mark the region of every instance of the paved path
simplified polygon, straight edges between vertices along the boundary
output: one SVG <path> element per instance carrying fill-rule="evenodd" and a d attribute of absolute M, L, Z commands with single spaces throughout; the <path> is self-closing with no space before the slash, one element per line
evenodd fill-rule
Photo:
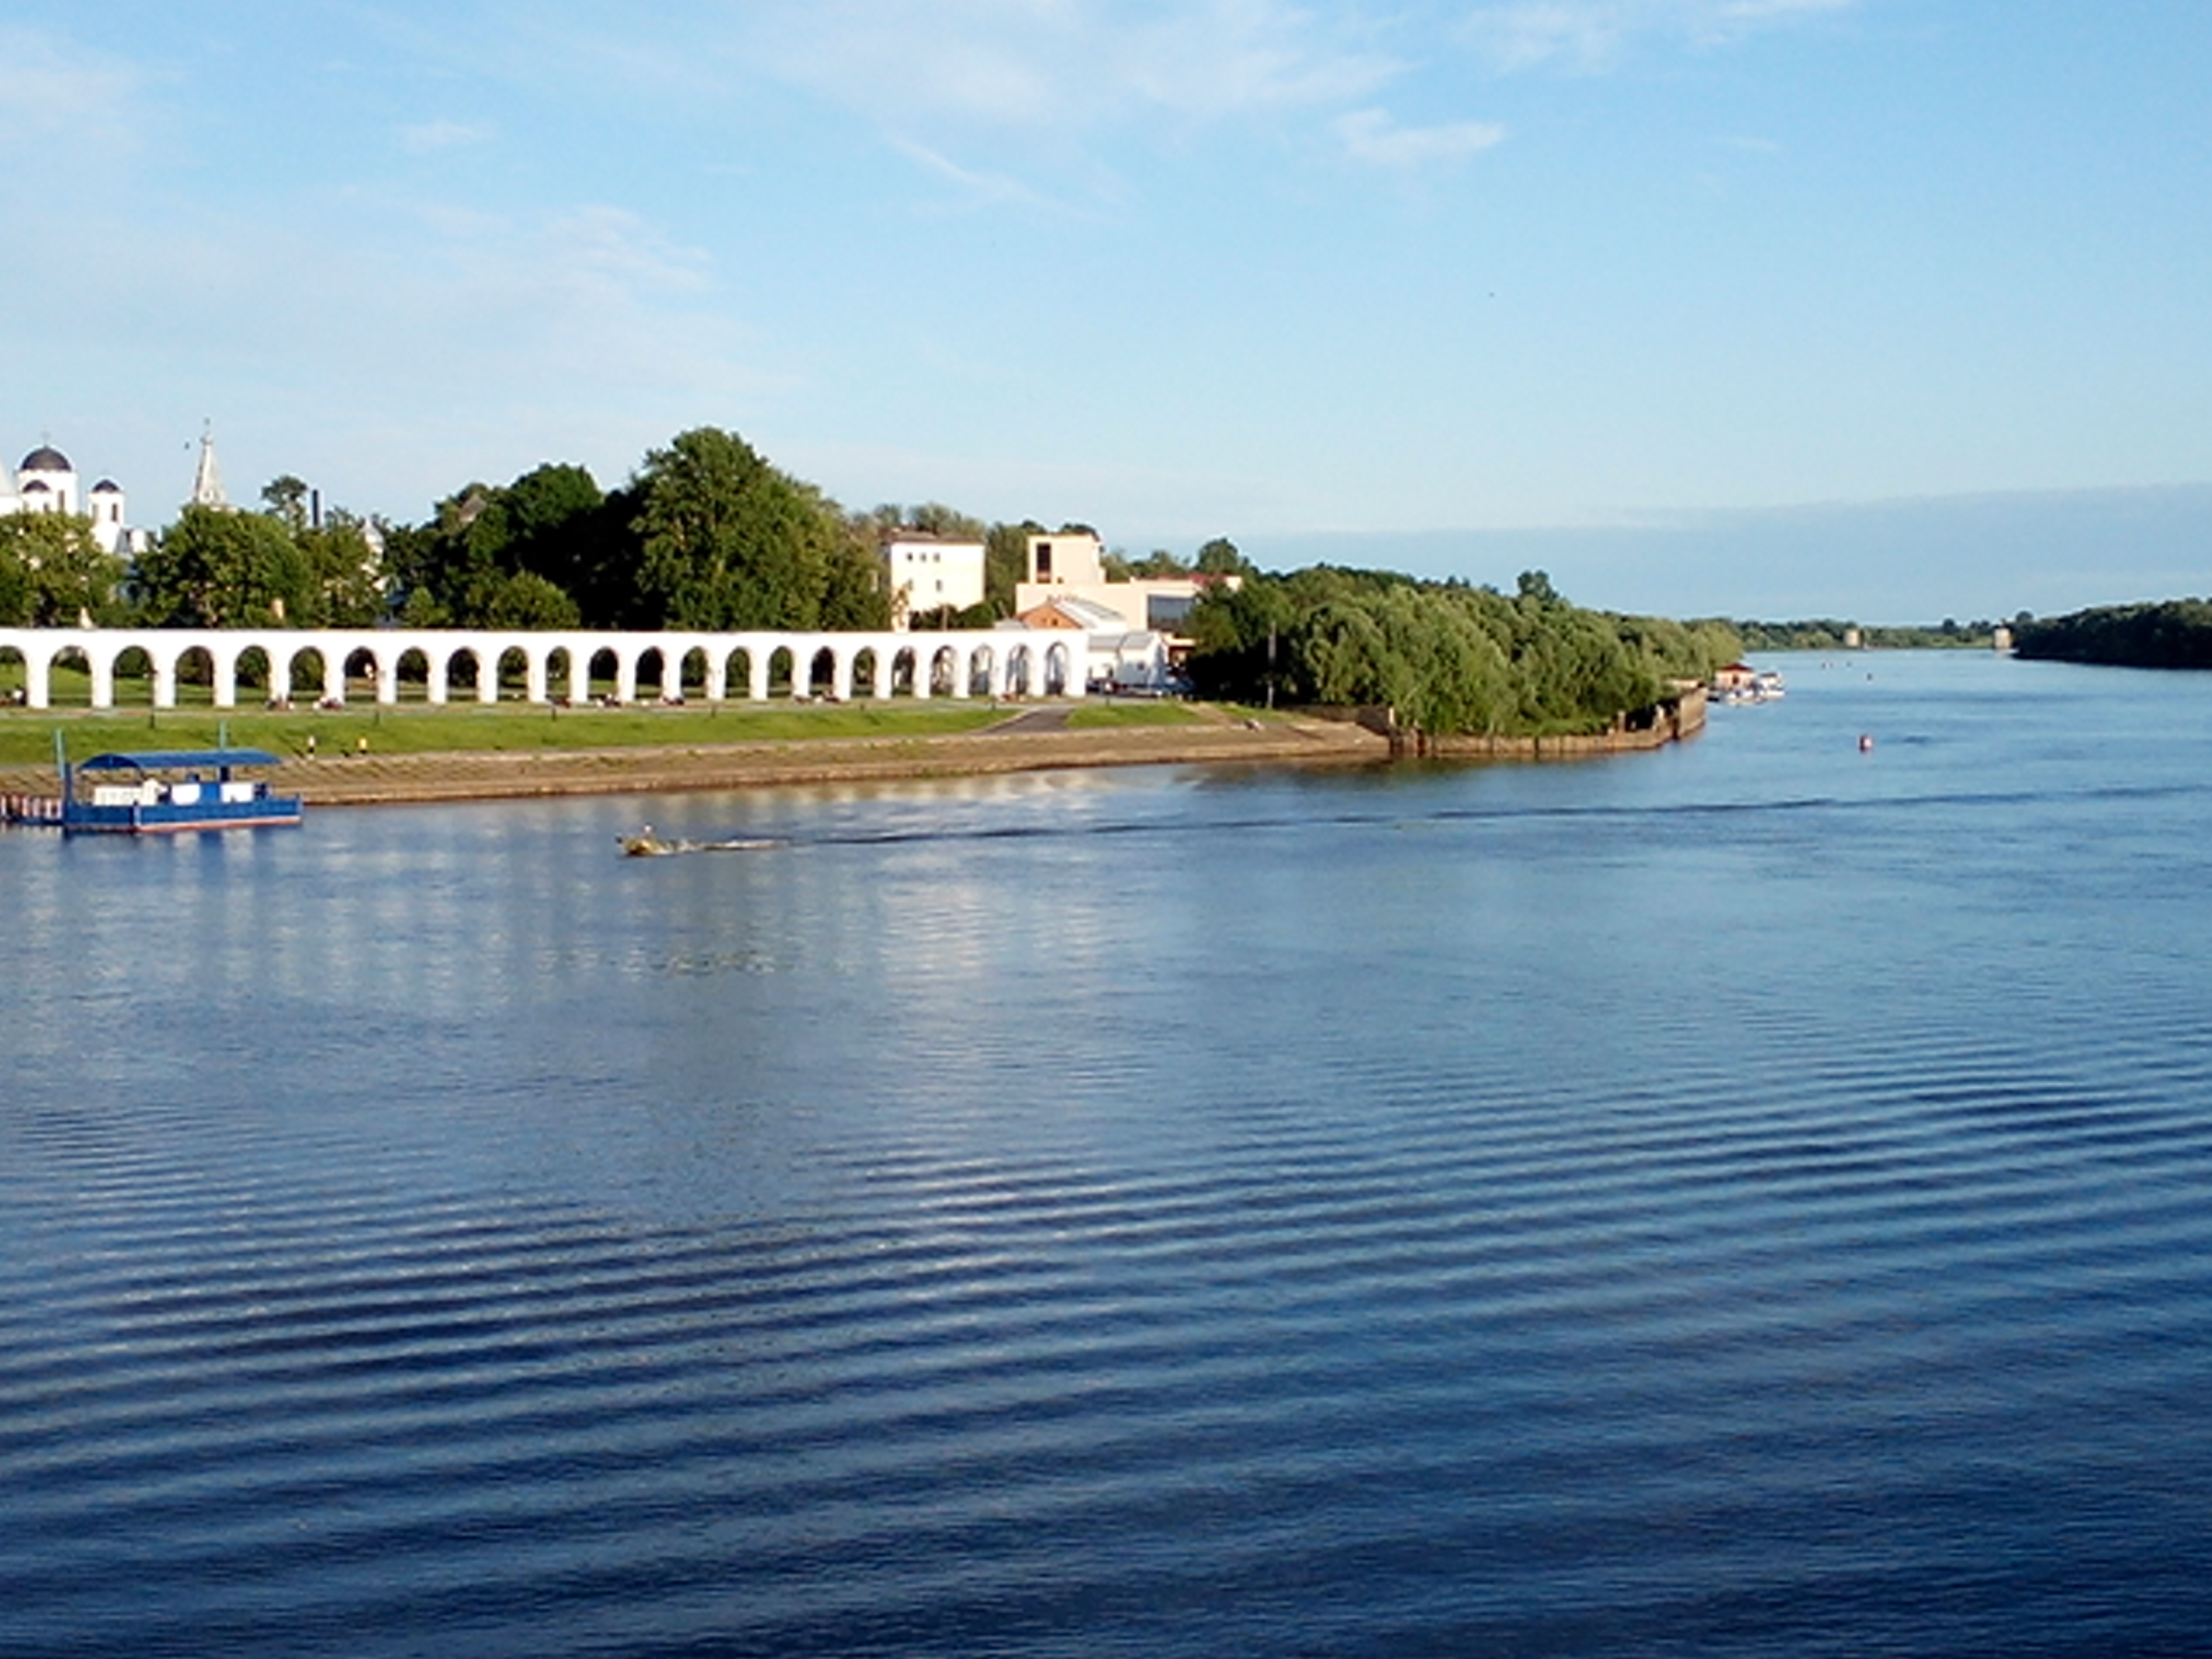
<path fill-rule="evenodd" d="M 1018 736 L 1066 731 L 1072 708 L 1066 704 L 1026 710 L 1010 720 L 984 729 L 982 736 Z"/>

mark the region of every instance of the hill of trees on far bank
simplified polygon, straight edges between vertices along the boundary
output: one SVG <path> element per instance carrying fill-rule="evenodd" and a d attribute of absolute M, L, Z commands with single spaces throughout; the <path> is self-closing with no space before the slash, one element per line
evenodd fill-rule
<path fill-rule="evenodd" d="M 1875 649 L 1991 648 L 1998 623 L 1983 618 L 1963 623 L 1949 617 L 1935 625 L 1865 625 L 1831 618 L 1782 622 L 1737 621 L 1732 623 L 1747 651 Z"/>
<path fill-rule="evenodd" d="M 1705 680 L 1740 652 L 1740 639 L 1725 623 L 1686 623 L 1583 609 L 1559 597 L 1543 572 L 1524 572 L 1513 595 L 1462 582 L 1427 582 L 1394 574 L 1319 566 L 1279 576 L 1251 571 L 1235 592 L 1222 585 L 1207 591 L 1191 612 L 1189 672 L 1200 694 L 1237 702 L 1389 706 L 1401 723 L 1428 733 L 1519 735 L 1602 731 L 1622 714 L 1660 702 L 1674 679 Z"/>
<path fill-rule="evenodd" d="M 2014 623 L 2015 652 L 2021 657 L 2130 666 L 2212 668 L 2212 601 L 2191 598 L 2166 601 L 2089 608 L 2052 618 L 2021 617 Z"/>

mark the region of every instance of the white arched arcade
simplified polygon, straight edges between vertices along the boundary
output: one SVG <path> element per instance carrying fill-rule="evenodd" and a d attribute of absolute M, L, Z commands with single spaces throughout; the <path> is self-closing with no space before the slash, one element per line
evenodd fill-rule
<path fill-rule="evenodd" d="M 793 697 L 1082 696 L 1085 679 L 1082 635 L 1065 630 L 996 629 L 935 633 L 627 632 L 614 633 L 443 629 L 0 629 L 0 657 L 21 655 L 27 705 L 51 708 L 53 669 L 64 657 L 81 661 L 89 672 L 92 707 L 113 708 L 118 660 L 133 650 L 146 653 L 155 708 L 175 707 L 180 664 L 204 653 L 217 708 L 236 707 L 242 659 L 258 651 L 265 662 L 269 701 L 345 703 L 349 677 L 370 679 L 378 704 L 398 702 L 403 659 L 419 658 L 429 703 L 499 701 L 503 665 L 519 665 L 526 702 L 589 702 L 596 664 L 617 702 L 639 699 L 641 668 L 656 697 L 674 696 L 688 683 L 709 701 L 768 701 L 775 686 Z"/>

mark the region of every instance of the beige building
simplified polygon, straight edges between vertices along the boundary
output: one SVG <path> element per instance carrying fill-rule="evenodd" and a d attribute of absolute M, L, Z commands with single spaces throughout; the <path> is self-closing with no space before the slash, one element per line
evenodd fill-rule
<path fill-rule="evenodd" d="M 1113 614 L 1126 630 L 1180 636 L 1185 632 L 1183 623 L 1200 594 L 1218 580 L 1238 586 L 1240 578 L 1198 575 L 1109 580 L 1103 567 L 1103 550 L 1098 536 L 1086 531 L 1032 534 L 1027 546 L 1027 579 L 1017 586 L 1015 611 L 1024 617 L 1060 599 L 1075 599 Z"/>
<path fill-rule="evenodd" d="M 905 631 L 912 616 L 948 607 L 959 611 L 982 604 L 986 596 L 986 554 L 985 543 L 938 537 L 921 531 L 903 530 L 889 533 L 880 545 L 887 590 L 890 596 L 893 627 Z"/>

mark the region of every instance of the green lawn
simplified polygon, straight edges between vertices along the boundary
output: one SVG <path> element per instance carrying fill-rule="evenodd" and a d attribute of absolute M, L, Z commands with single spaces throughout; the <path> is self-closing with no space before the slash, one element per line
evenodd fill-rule
<path fill-rule="evenodd" d="M 51 761 L 56 729 L 64 732 L 71 755 L 81 757 L 107 750 L 213 745 L 226 721 L 231 743 L 291 756 L 304 755 L 310 733 L 325 756 L 353 751 L 365 736 L 373 753 L 408 753 L 704 744 L 834 738 L 930 736 L 971 732 L 1007 718 L 1011 710 L 981 702 L 897 700 L 894 702 L 738 704 L 708 707 L 551 709 L 524 704 L 374 707 L 351 703 L 343 711 L 238 709 L 224 714 L 204 706 L 156 711 L 143 706 L 95 712 L 81 708 L 0 710 L 0 765 L 19 766 Z"/>
<path fill-rule="evenodd" d="M 1079 730 L 1179 726 L 1188 724 L 1198 718 L 1188 706 L 1174 702 L 1150 701 L 1107 703 L 1086 702 L 1070 711 L 1068 727 Z"/>

